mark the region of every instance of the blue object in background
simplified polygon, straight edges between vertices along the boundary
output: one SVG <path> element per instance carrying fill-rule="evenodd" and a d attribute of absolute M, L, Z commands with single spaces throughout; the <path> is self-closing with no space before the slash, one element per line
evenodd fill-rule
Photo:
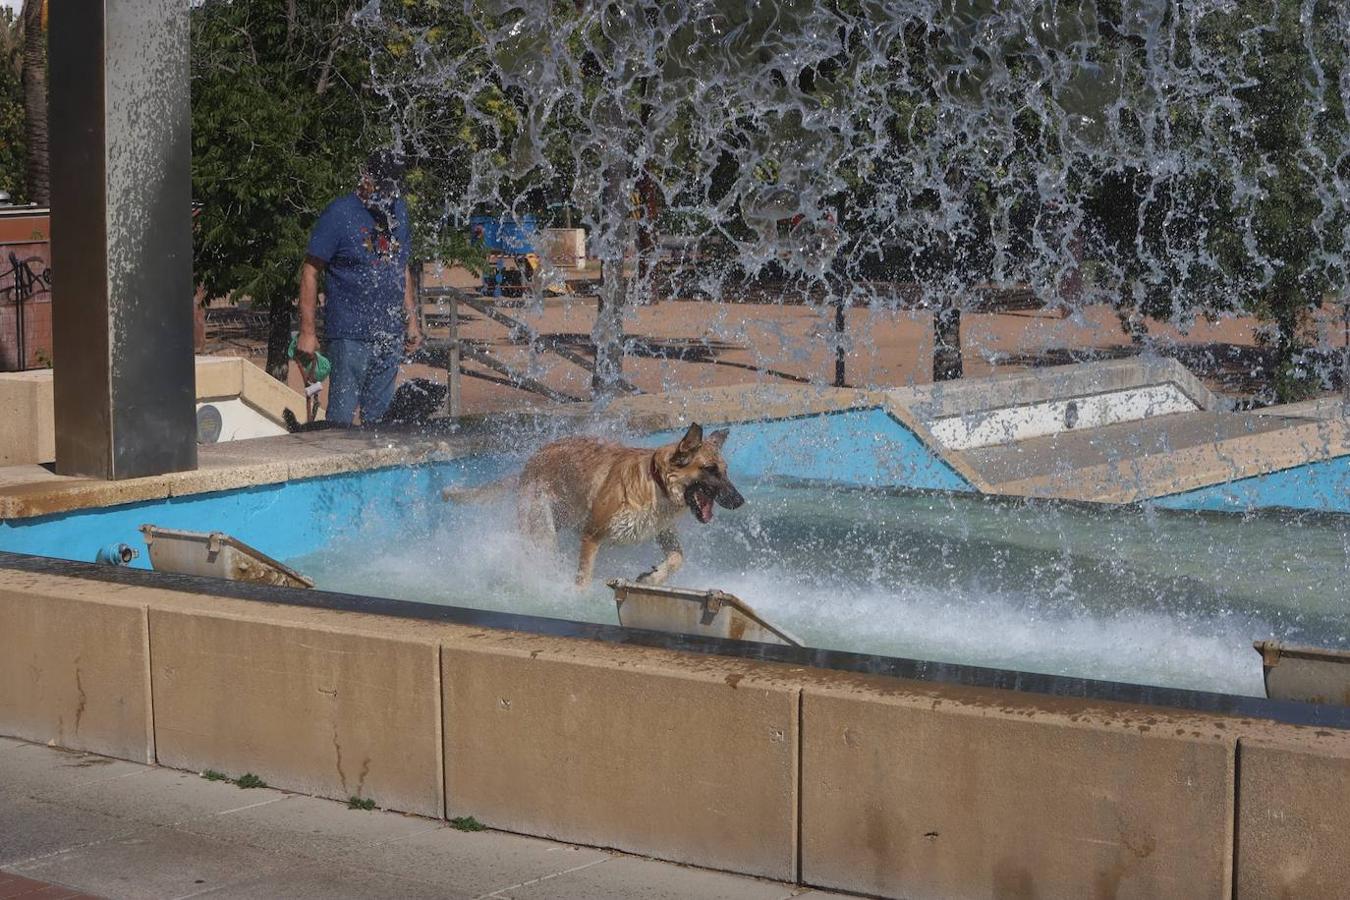
<path fill-rule="evenodd" d="M 516 255 L 536 252 L 539 233 L 536 217 L 527 215 L 517 220 L 500 218 L 493 216 L 472 216 L 469 221 L 471 233 L 476 236 L 480 230 L 484 246 L 490 250 Z"/>

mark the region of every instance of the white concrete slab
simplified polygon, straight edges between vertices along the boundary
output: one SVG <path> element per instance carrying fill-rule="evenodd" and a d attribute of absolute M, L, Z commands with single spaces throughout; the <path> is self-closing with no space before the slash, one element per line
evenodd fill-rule
<path fill-rule="evenodd" d="M 1176 385 L 1168 383 L 1095 394 L 1073 396 L 935 419 L 928 426 L 931 433 L 945 447 L 961 450 L 1004 444 L 1075 430 L 1086 430 L 1175 413 L 1199 411 L 1199 406 Z"/>

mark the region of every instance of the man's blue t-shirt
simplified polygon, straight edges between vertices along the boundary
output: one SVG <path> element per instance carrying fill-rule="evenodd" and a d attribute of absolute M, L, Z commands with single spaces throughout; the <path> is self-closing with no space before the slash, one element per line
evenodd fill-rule
<path fill-rule="evenodd" d="M 327 339 L 347 339 L 381 341 L 401 337 L 405 331 L 403 304 L 406 273 L 410 254 L 411 238 L 407 207 L 401 199 L 394 200 L 389 225 L 383 228 L 355 192 L 335 199 L 321 214 L 310 237 L 307 254 L 326 263 L 325 314 L 325 335 Z"/>

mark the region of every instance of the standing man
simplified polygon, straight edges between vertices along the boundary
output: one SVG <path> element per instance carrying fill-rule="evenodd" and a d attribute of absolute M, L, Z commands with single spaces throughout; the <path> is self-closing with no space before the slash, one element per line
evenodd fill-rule
<path fill-rule="evenodd" d="M 357 191 L 335 199 L 321 214 L 311 235 L 300 277 L 300 329 L 296 347 L 297 357 L 310 355 L 318 349 L 315 320 L 320 272 L 326 273 L 325 297 L 326 351 L 332 365 L 326 420 L 350 426 L 359 406 L 362 423 L 375 423 L 383 417 L 393 395 L 398 368 L 403 356 L 420 348 L 423 338 L 415 312 L 414 284 L 409 267 L 411 237 L 407 207 L 400 197 L 399 180 L 405 170 L 401 159 L 388 151 L 374 152 L 363 167 Z"/>

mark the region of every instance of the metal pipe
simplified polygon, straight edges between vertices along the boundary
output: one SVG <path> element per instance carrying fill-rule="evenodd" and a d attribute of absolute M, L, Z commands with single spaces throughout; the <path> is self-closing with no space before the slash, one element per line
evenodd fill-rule
<path fill-rule="evenodd" d="M 1343 320 L 1343 344 L 1342 387 L 1343 415 L 1350 416 L 1350 291 L 1342 297 Z"/>
<path fill-rule="evenodd" d="M 447 410 L 450 417 L 457 417 L 462 414 L 461 391 L 461 349 L 459 331 L 458 297 L 452 293 L 450 297 L 450 335 L 449 358 L 447 369 L 448 377 Z"/>
<path fill-rule="evenodd" d="M 124 543 L 116 543 L 101 547 L 94 558 L 97 563 L 116 566 L 127 566 L 135 559 L 139 557 L 139 551 Z"/>
<path fill-rule="evenodd" d="M 834 387 L 846 387 L 845 371 L 846 359 L 844 340 L 846 332 L 845 299 L 843 293 L 836 288 L 835 312 L 834 323 L 836 337 Z"/>

